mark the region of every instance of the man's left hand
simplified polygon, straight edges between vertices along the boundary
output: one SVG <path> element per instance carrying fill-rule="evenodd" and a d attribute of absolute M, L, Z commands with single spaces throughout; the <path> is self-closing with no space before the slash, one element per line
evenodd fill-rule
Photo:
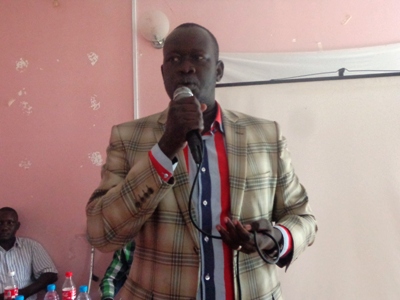
<path fill-rule="evenodd" d="M 257 241 L 259 249 L 269 252 L 273 251 L 276 245 L 270 237 L 264 234 L 265 232 L 273 236 L 279 245 L 281 242 L 283 237 L 280 231 L 272 226 L 271 222 L 265 219 L 260 220 L 249 224 L 243 224 L 237 220 L 232 221 L 231 219 L 225 217 L 225 228 L 221 225 L 217 225 L 217 230 L 220 232 L 222 239 L 228 246 L 234 250 L 239 250 L 247 254 L 253 253 L 257 251 L 254 241 L 254 234 L 257 234 Z"/>

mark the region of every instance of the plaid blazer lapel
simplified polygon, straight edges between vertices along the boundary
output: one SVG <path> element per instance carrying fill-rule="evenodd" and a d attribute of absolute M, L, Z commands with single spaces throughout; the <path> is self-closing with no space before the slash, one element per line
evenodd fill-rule
<path fill-rule="evenodd" d="M 231 111 L 222 109 L 222 116 L 226 142 L 229 171 L 231 209 L 232 219 L 239 219 L 241 212 L 246 181 L 247 159 L 247 148 L 246 127 L 236 121 L 240 118 Z"/>
<path fill-rule="evenodd" d="M 178 165 L 174 172 L 175 185 L 173 188 L 173 192 L 179 208 L 181 212 L 184 219 L 185 225 L 188 229 L 193 240 L 198 247 L 200 246 L 198 234 L 197 230 L 190 219 L 189 210 L 190 183 L 188 173 L 186 166 L 185 159 L 183 151 L 180 151 L 177 155 Z M 162 125 L 163 131 L 155 131 L 157 142 L 161 139 L 162 135 L 164 132 L 168 111 L 168 109 L 161 113 L 160 117 L 158 121 Z M 196 219 L 196 215 L 194 207 L 192 205 L 192 211 L 191 213 L 194 219 Z"/>

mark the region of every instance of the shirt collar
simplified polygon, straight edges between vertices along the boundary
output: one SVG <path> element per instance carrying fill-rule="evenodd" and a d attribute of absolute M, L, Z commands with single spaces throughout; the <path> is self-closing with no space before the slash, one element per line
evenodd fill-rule
<path fill-rule="evenodd" d="M 13 247 L 20 248 L 23 246 L 22 240 L 18 237 L 16 237 L 16 240 Z"/>
<path fill-rule="evenodd" d="M 8 251 L 14 248 L 22 248 L 23 246 L 23 244 L 22 240 L 18 237 L 16 237 L 16 239 L 13 245 Z M 0 245 L 1 250 L 2 248 L 5 252 L 4 247 L 3 249 Z"/>
<path fill-rule="evenodd" d="M 222 113 L 221 108 L 218 102 L 216 102 L 217 108 L 217 113 L 215 119 L 212 124 L 209 132 L 205 133 L 206 135 L 211 134 L 211 135 L 217 133 L 215 132 L 219 131 L 222 133 L 224 132 L 223 128 L 222 117 Z"/>

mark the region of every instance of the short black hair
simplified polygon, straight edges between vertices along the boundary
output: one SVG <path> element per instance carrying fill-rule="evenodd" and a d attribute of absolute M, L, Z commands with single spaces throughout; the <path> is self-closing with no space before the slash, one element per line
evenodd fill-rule
<path fill-rule="evenodd" d="M 197 27 L 202 29 L 206 31 L 211 38 L 214 45 L 216 59 L 219 60 L 219 46 L 218 42 L 216 38 L 211 31 L 206 28 L 205 27 L 195 23 L 183 23 L 175 28 L 174 31 L 175 29 L 184 28 Z"/>
<path fill-rule="evenodd" d="M 1 209 L 0 207 L 0 212 L 13 212 L 16 216 L 16 217 L 18 221 L 18 214 L 16 210 L 10 207 L 2 207 Z"/>

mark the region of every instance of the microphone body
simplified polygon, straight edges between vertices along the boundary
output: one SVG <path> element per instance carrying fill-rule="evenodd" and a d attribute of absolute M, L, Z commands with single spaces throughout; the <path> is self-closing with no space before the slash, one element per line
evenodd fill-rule
<path fill-rule="evenodd" d="M 193 130 L 189 132 L 188 132 L 186 136 L 186 140 L 187 142 L 193 158 L 196 164 L 201 164 L 202 160 L 203 148 L 203 144 L 201 136 L 199 130 Z M 193 94 L 191 90 L 187 87 L 185 86 L 181 86 L 183 87 L 178 87 L 174 92 L 173 97 L 173 101 L 176 101 L 184 98 L 188 98 L 193 96 Z"/>

